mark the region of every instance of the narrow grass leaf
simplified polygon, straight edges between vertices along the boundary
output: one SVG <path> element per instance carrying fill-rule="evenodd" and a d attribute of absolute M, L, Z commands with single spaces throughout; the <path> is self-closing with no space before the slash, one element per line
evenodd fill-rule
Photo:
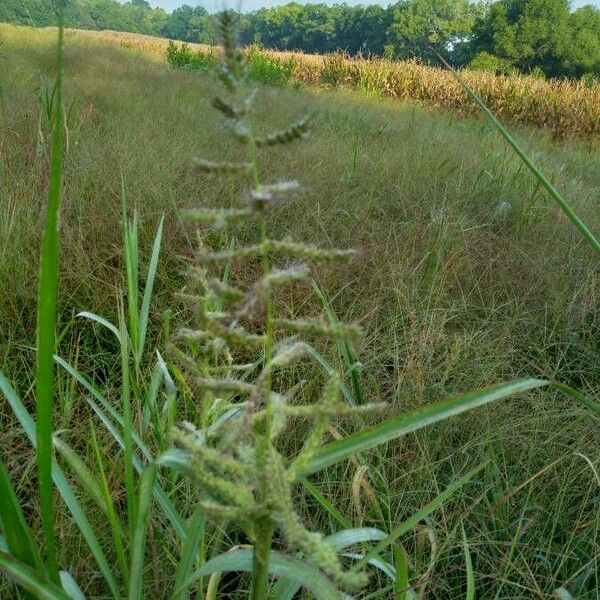
<path fill-rule="evenodd" d="M 54 436 L 54 445 L 70 468 L 77 476 L 82 485 L 99 508 L 104 511 L 106 510 L 100 484 L 97 479 L 84 462 L 68 444 L 61 440 L 58 436 Z"/>
<path fill-rule="evenodd" d="M 72 600 L 59 585 L 52 583 L 45 579 L 44 575 L 33 569 L 28 565 L 7 554 L 0 552 L 0 571 L 15 582 L 20 586 L 39 600 Z"/>
<path fill-rule="evenodd" d="M 469 392 L 439 403 L 435 403 L 403 415 L 393 418 L 344 438 L 325 445 L 318 451 L 312 461 L 297 477 L 302 478 L 319 471 L 349 457 L 430 425 L 497 400 L 509 397 L 518 393 L 548 385 L 549 381 L 534 379 L 528 379 L 512 383 L 499 385 L 477 391 Z"/>
<path fill-rule="evenodd" d="M 475 102 L 494 127 L 501 135 L 516 154 L 532 173 L 539 182 L 546 190 L 559 207 L 597 254 L 600 254 L 600 242 L 593 234 L 579 217 L 575 211 L 565 199 L 527 155 L 505 127 L 477 94 L 465 81 L 457 71 L 451 67 L 445 59 L 438 54 L 439 57 L 467 93 L 470 98 Z"/>
<path fill-rule="evenodd" d="M 72 576 L 69 572 L 62 570 L 59 574 L 62 586 L 64 590 L 67 594 L 72 600 L 86 600 L 84 593 L 82 591 Z"/>
<path fill-rule="evenodd" d="M 124 444 L 124 461 L 125 465 L 124 480 L 127 498 L 127 511 L 131 547 L 133 547 L 133 535 L 137 518 L 137 499 L 133 460 L 134 460 L 133 439 L 133 420 L 131 404 L 130 384 L 128 335 L 123 306 L 119 306 L 119 325 L 121 356 L 121 401 L 123 413 L 122 432 Z"/>
<path fill-rule="evenodd" d="M 186 600 L 187 596 L 187 589 L 183 586 L 189 577 L 198 553 L 199 546 L 205 526 L 206 520 L 200 505 L 198 505 L 195 510 L 190 519 L 187 535 L 183 546 L 180 560 L 176 571 L 174 589 L 182 591 L 177 595 L 174 595 L 173 600 Z"/>
<path fill-rule="evenodd" d="M 77 314 L 76 317 L 85 318 L 93 321 L 105 327 L 111 331 L 116 337 L 119 342 L 121 341 L 120 335 L 119 331 L 116 326 L 109 321 L 105 318 L 101 316 L 91 312 L 87 311 L 82 311 Z"/>
<path fill-rule="evenodd" d="M 463 526 L 462 533 L 462 539 L 465 558 L 466 570 L 466 583 L 467 587 L 466 592 L 466 600 L 475 600 L 475 579 L 472 561 L 467 538 Z"/>
<path fill-rule="evenodd" d="M 152 506 L 153 490 L 157 469 L 155 464 L 150 464 L 145 469 L 141 477 L 139 493 L 139 503 L 136 513 L 137 518 L 132 538 L 133 543 L 130 572 L 129 591 L 128 596 L 129 600 L 141 600 L 143 596 L 143 577 L 146 549 L 146 540 Z"/>
<path fill-rule="evenodd" d="M 139 338 L 136 358 L 139 365 L 141 360 L 145 344 L 147 332 L 147 328 L 149 317 L 150 305 L 157 271 L 161 245 L 164 220 L 164 214 L 160 220 L 154 240 L 152 253 L 147 275 L 144 293 L 139 319 Z"/>
<path fill-rule="evenodd" d="M 346 368 L 346 372 L 349 374 L 354 394 L 353 397 L 353 404 L 362 405 L 366 403 L 358 369 L 359 363 L 353 350 L 347 340 L 338 337 L 338 345 L 339 351 Z M 323 291 L 313 281 L 313 288 L 320 300 L 326 315 L 332 326 L 339 326 L 340 322 L 330 302 Z"/>
<path fill-rule="evenodd" d="M 83 537 L 86 541 L 113 596 L 116 600 L 120 599 L 118 588 L 109 564 L 89 521 L 59 465 L 54 460 L 51 464 L 52 472 L 52 478 L 62 498 L 73 517 Z M 0 371 L 0 390 L 4 395 L 34 449 L 37 447 L 37 441 L 35 423 L 13 388 L 4 375 Z"/>
<path fill-rule="evenodd" d="M 332 518 L 340 525 L 345 528 L 350 528 L 352 524 L 324 495 L 320 490 L 307 479 L 303 479 L 300 483 L 313 497 Z"/>
<path fill-rule="evenodd" d="M 349 528 L 330 535 L 324 538 L 327 543 L 338 553 L 354 545 L 383 540 L 386 536 L 386 533 L 376 528 Z M 302 584 L 291 580 L 283 579 L 276 583 L 271 594 L 271 600 L 292 600 L 300 589 Z M 386 562 L 380 561 L 384 570 Z M 394 570 L 388 565 L 389 569 Z"/>
<path fill-rule="evenodd" d="M 0 460 L 0 524 L 4 537 L 6 547 L 12 556 L 33 568 L 42 575 L 45 571 L 44 565 L 32 537 L 15 492 L 3 463 Z"/>
<path fill-rule="evenodd" d="M 46 547 L 48 573 L 53 582 L 60 585 L 54 524 L 53 487 L 52 480 L 52 462 L 53 450 L 52 443 L 53 421 L 54 375 L 53 356 L 56 342 L 55 335 L 57 295 L 59 275 L 59 214 L 61 202 L 63 136 L 62 113 L 63 59 L 64 33 L 62 22 L 62 4 L 59 4 L 59 25 L 55 89 L 52 144 L 45 223 L 41 251 L 39 290 L 38 298 L 36 372 L 35 386 L 36 392 L 36 415 L 38 480 L 40 509 Z"/>
<path fill-rule="evenodd" d="M 408 561 L 404 549 L 401 544 L 396 544 L 394 548 L 395 583 L 394 588 L 394 600 L 407 600 L 407 596 L 409 589 L 409 578 Z"/>
<path fill-rule="evenodd" d="M 580 391 L 562 383 L 554 382 L 551 385 L 561 391 L 577 402 L 585 406 L 593 412 L 594 412 L 596 416 L 600 416 L 600 403 L 588 397 Z"/>
<path fill-rule="evenodd" d="M 101 485 L 101 492 L 105 511 L 108 517 L 111 528 L 113 543 L 121 571 L 121 574 L 125 582 L 129 582 L 129 567 L 124 546 L 125 536 L 121 523 L 115 509 L 107 479 L 101 453 L 94 426 L 90 418 L 90 427 L 92 442 L 97 462 Z"/>
<path fill-rule="evenodd" d="M 269 558 L 269 574 L 277 578 L 287 579 L 300 585 L 312 593 L 316 600 L 341 600 L 342 595 L 324 575 L 315 567 L 297 558 L 291 557 L 272 551 Z M 200 568 L 195 571 L 193 575 L 186 583 L 187 588 L 200 578 L 216 572 L 253 572 L 253 551 L 246 549 L 239 549 L 224 553 L 208 561 Z"/>
<path fill-rule="evenodd" d="M 95 398 L 103 408 L 122 429 L 124 426 L 124 419 L 103 395 L 81 372 L 58 356 L 53 359 L 63 368 Z M 180 538 L 185 540 L 187 533 L 185 522 L 173 505 L 157 480 L 154 490 L 155 497 Z M 120 445 L 124 449 L 124 439 L 110 419 L 97 404 L 88 397 L 88 403 L 97 415 L 104 426 Z M 147 446 L 136 432 L 132 430 L 132 439 L 144 458 L 149 461 L 153 460 L 152 454 Z M 135 470 L 139 473 L 144 469 L 140 460 L 134 454 L 133 461 Z M 165 379 L 165 385 L 168 393 L 175 389 L 173 381 Z"/>

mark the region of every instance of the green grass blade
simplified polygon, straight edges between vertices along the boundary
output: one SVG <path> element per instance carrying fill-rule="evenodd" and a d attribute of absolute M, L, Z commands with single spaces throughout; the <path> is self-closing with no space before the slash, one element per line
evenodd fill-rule
<path fill-rule="evenodd" d="M 324 509 L 338 524 L 347 529 L 352 526 L 351 522 L 327 499 L 322 492 L 307 479 L 303 479 L 301 482 L 302 486 L 311 494 Z"/>
<path fill-rule="evenodd" d="M 45 567 L 35 545 L 15 492 L 3 463 L 0 460 L 0 527 L 4 535 L 6 547 L 12 556 L 43 575 L 45 571 Z"/>
<path fill-rule="evenodd" d="M 409 578 L 408 563 L 404 549 L 400 544 L 399 544 L 394 547 L 394 556 L 395 574 L 396 578 L 394 586 L 394 600 L 407 600 L 407 598 L 409 587 Z"/>
<path fill-rule="evenodd" d="M 139 338 L 136 358 L 138 365 L 141 360 L 144 349 L 147 331 L 147 327 L 149 318 L 150 305 L 156 276 L 161 246 L 163 226 L 164 222 L 164 216 L 163 214 L 158 226 L 154 241 L 152 253 L 147 275 L 144 293 L 139 319 L 139 330 L 138 334 Z"/>
<path fill-rule="evenodd" d="M 46 546 L 48 574 L 55 584 L 60 585 L 54 524 L 52 469 L 52 456 L 54 369 L 52 358 L 55 350 L 55 333 L 57 296 L 59 273 L 59 249 L 60 237 L 58 219 L 61 201 L 63 135 L 62 112 L 63 57 L 64 35 L 62 24 L 62 12 L 59 7 L 59 28 L 56 64 L 57 74 L 56 78 L 52 144 L 46 213 L 41 253 L 37 324 L 36 383 L 36 414 L 38 479 L 40 510 Z"/>
<path fill-rule="evenodd" d="M 463 545 L 465 557 L 466 571 L 466 582 L 467 586 L 466 595 L 466 600 L 475 600 L 475 579 L 472 561 L 467 538 L 463 527 L 462 531 Z"/>
<path fill-rule="evenodd" d="M 86 311 L 82 311 L 77 314 L 76 317 L 88 319 L 101 325 L 110 330 L 117 338 L 120 343 L 120 333 L 116 326 L 106 319 L 94 313 Z"/>
<path fill-rule="evenodd" d="M 374 528 L 349 528 L 330 535 L 324 538 L 327 542 L 336 552 L 340 553 L 349 547 L 354 545 L 377 541 L 386 538 L 385 532 Z M 299 583 L 289 580 L 282 579 L 276 583 L 271 594 L 271 600 L 291 600 L 295 597 L 301 586 Z"/>
<path fill-rule="evenodd" d="M 430 425 L 492 402 L 501 399 L 529 390 L 548 385 L 549 381 L 534 379 L 528 379 L 512 383 L 499 385 L 477 391 L 469 392 L 439 403 L 432 404 L 406 414 L 393 418 L 344 438 L 322 446 L 311 462 L 297 477 L 302 478 L 319 471 L 349 457 Z"/>
<path fill-rule="evenodd" d="M 133 425 L 133 419 L 131 405 L 129 359 L 130 353 L 129 348 L 127 327 L 122 304 L 119 308 L 119 325 L 121 356 L 121 402 L 123 413 L 122 432 L 124 444 L 124 480 L 127 498 L 128 531 L 129 531 L 131 548 L 133 546 L 133 534 L 135 529 L 137 505 L 136 483 L 134 474 Z"/>
<path fill-rule="evenodd" d="M 409 517 L 408 519 L 394 527 L 387 537 L 372 548 L 369 551 L 364 557 L 352 566 L 352 570 L 358 570 L 366 565 L 371 559 L 396 542 L 398 538 L 414 528 L 417 524 L 438 508 L 466 484 L 470 482 L 475 475 L 484 468 L 486 463 L 485 463 L 468 472 L 465 476 L 464 476 L 451 484 L 435 498 L 424 507 Z"/>
<path fill-rule="evenodd" d="M 60 586 L 46 580 L 43 575 L 33 569 L 28 565 L 7 554 L 0 552 L 0 571 L 5 573 L 12 580 L 39 600 L 72 600 L 62 589 Z"/>
<path fill-rule="evenodd" d="M 138 261 L 137 216 L 137 211 L 134 210 L 134 215 L 132 221 L 128 219 L 124 179 L 121 179 L 122 195 L 122 215 L 124 256 L 126 272 L 127 298 L 128 305 L 129 333 L 130 339 L 133 346 L 134 355 L 137 355 L 137 345 L 139 337 L 138 306 L 139 291 L 138 286 L 139 267 Z"/>
<path fill-rule="evenodd" d="M 100 509 L 105 511 L 104 500 L 100 484 L 95 475 L 90 470 L 85 463 L 69 445 L 55 435 L 54 438 L 54 446 L 81 483 L 83 487 L 88 493 L 91 498 Z"/>
<path fill-rule="evenodd" d="M 62 586 L 65 591 L 69 597 L 73 600 L 86 600 L 85 596 L 80 588 L 74 579 L 69 572 L 62 570 L 59 574 L 61 581 Z"/>
<path fill-rule="evenodd" d="M 174 588 L 176 590 L 181 590 L 180 593 L 173 596 L 173 600 L 186 600 L 188 596 L 184 587 L 185 582 L 189 577 L 197 555 L 200 542 L 205 528 L 206 519 L 199 504 L 190 518 L 187 537 L 183 546 L 180 560 L 176 570 Z"/>
<path fill-rule="evenodd" d="M 464 89 L 468 95 L 478 106 L 494 127 L 501 135 L 515 153 L 523 162 L 562 210 L 575 227 L 594 250 L 600 256 L 600 242 L 593 234 L 579 217 L 574 210 L 559 192 L 527 155 L 504 126 L 478 95 L 464 80 L 457 71 L 452 68 L 443 57 L 438 54 L 439 57 Z"/>
<path fill-rule="evenodd" d="M 120 599 L 118 588 L 110 566 L 86 515 L 82 508 L 59 465 L 53 460 L 52 465 L 52 478 L 65 504 L 71 513 L 83 537 L 86 541 L 113 596 L 116 600 Z M 0 390 L 4 395 L 34 449 L 37 447 L 36 427 L 34 421 L 16 393 L 4 375 L 0 371 Z"/>
<path fill-rule="evenodd" d="M 309 590 L 317 600 L 341 600 L 342 596 L 328 579 L 322 573 L 319 569 L 297 558 L 291 557 L 272 551 L 269 560 L 269 572 L 272 576 L 292 581 Z M 224 553 L 206 562 L 202 567 L 198 569 L 186 583 L 187 588 L 198 579 L 216 572 L 253 572 L 253 551 L 246 549 L 241 549 Z"/>
<path fill-rule="evenodd" d="M 337 372 L 333 365 L 320 353 L 310 345 L 306 347 L 309 354 L 323 369 L 329 376 Z M 343 395 L 347 402 L 352 405 L 354 402 L 354 398 L 351 391 L 342 380 L 340 383 L 340 388 Z"/>
<path fill-rule="evenodd" d="M 79 371 L 56 355 L 53 359 L 63 368 L 95 398 L 118 425 L 122 429 L 124 425 L 123 418 L 93 384 Z M 154 493 L 159 504 L 180 538 L 185 540 L 187 533 L 185 522 L 173 505 L 160 485 L 156 482 Z M 88 398 L 88 402 L 103 424 L 123 449 L 125 440 L 108 417 L 95 402 Z M 148 461 L 152 461 L 152 453 L 137 433 L 133 430 L 132 438 L 144 458 Z M 143 468 L 141 461 L 134 455 L 133 462 L 135 470 L 140 474 Z M 167 381 L 167 389 L 170 389 Z"/>
<path fill-rule="evenodd" d="M 133 543 L 132 548 L 129 588 L 128 596 L 129 600 L 141 600 L 143 596 L 143 574 L 146 550 L 146 540 L 149 523 L 152 504 L 154 482 L 157 469 L 155 464 L 150 464 L 145 469 L 141 477 L 139 493 L 139 504 L 136 511 L 136 520 L 135 527 L 132 538 Z"/>
<path fill-rule="evenodd" d="M 177 511 L 160 485 L 157 481 L 154 488 L 154 494 L 159 504 L 176 532 L 182 540 L 186 540 L 187 532 L 184 521 Z M 89 404 L 107 430 L 115 439 L 120 446 L 124 449 L 124 441 L 122 436 L 104 412 L 91 399 L 87 399 Z M 133 455 L 133 465 L 137 473 L 141 474 L 143 470 L 143 465 L 137 456 Z"/>
<path fill-rule="evenodd" d="M 598 416 L 600 416 L 600 403 L 588 397 L 578 390 L 571 387 L 565 384 L 554 382 L 553 381 L 552 386 L 558 389 L 577 402 L 585 406 Z"/>
<path fill-rule="evenodd" d="M 346 372 L 349 374 L 353 392 L 353 404 L 362 405 L 366 403 L 365 397 L 359 375 L 358 369 L 359 363 L 349 343 L 345 339 L 339 338 L 338 343 L 339 351 L 346 368 Z M 333 326 L 339 325 L 340 322 L 332 307 L 330 302 L 321 289 L 313 281 L 313 288 L 321 302 L 328 319 Z"/>
<path fill-rule="evenodd" d="M 129 567 L 124 546 L 125 535 L 119 519 L 115 510 L 111 495 L 99 446 L 95 430 L 90 418 L 90 429 L 101 485 L 101 491 L 104 507 L 110 523 L 114 546 L 122 576 L 125 582 L 129 582 Z"/>

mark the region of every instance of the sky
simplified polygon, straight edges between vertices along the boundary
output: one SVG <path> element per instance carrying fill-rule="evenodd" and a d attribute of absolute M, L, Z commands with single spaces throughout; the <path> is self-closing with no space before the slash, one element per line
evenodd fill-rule
<path fill-rule="evenodd" d="M 183 4 L 187 4 L 192 6 L 200 4 L 212 12 L 220 9 L 225 5 L 235 7 L 239 0 L 156 0 L 149 0 L 151 5 L 161 7 L 170 12 L 175 8 Z M 263 7 L 268 7 L 287 3 L 292 0 L 242 0 L 242 11 L 248 11 Z M 384 6 L 394 2 L 396 0 L 362 0 L 345 0 L 347 4 L 374 4 L 378 3 Z M 573 0 L 572 4 L 575 7 L 582 6 L 586 4 L 592 4 L 600 8 L 600 0 Z M 316 3 L 323 2 L 327 4 L 342 3 L 343 0 L 310 0 Z M 306 0 L 296 0 L 304 4 Z"/>

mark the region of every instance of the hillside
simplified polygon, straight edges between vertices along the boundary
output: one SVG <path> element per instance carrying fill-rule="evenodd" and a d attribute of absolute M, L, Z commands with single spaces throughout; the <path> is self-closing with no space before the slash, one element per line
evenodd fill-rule
<path fill-rule="evenodd" d="M 367 401 L 387 401 L 392 416 L 473 389 L 529 377 L 558 380 L 596 397 L 600 388 L 597 258 L 493 130 L 483 120 L 387 98 L 369 98 L 352 90 L 260 86 L 255 103 L 257 126 L 261 133 L 284 127 L 300 115 L 312 115 L 310 136 L 299 144 L 265 149 L 261 170 L 269 180 L 298 179 L 303 193 L 276 207 L 267 220 L 271 233 L 331 248 L 357 247 L 360 255 L 350 264 L 319 267 L 312 275 L 340 319 L 360 322 L 366 338 L 355 347 L 360 357 L 360 384 Z M 473 563 L 478 599 L 547 599 L 562 585 L 579 600 L 598 600 L 599 521 L 597 468 L 600 457 L 596 419 L 585 409 L 545 387 L 450 419 L 367 453 L 368 468 L 351 461 L 310 479 L 334 508 L 329 512 L 300 486 L 295 503 L 308 524 L 328 534 L 339 529 L 338 510 L 353 527 L 375 527 L 387 532 L 435 498 L 446 486 L 475 466 L 486 465 L 462 490 L 401 536 L 393 549 L 407 558 L 411 587 L 432 599 L 465 598 L 464 528 Z M 165 228 L 149 322 L 147 362 L 139 369 L 148 382 L 153 376 L 155 347 L 166 355 L 175 328 L 190 321 L 190 313 L 179 293 L 187 286 L 186 271 L 196 246 L 196 232 L 182 217 L 181 208 L 235 207 L 243 187 L 237 180 L 200 177 L 194 159 L 242 161 L 241 147 L 227 136 L 209 101 L 220 85 L 212 74 L 173 69 L 165 63 L 166 40 L 127 34 L 69 31 L 66 36 L 64 127 L 65 134 L 58 353 L 90 377 L 114 407 L 120 407 L 119 347 L 111 333 L 74 315 L 87 310 L 118 321 L 117 299 L 123 298 L 122 193 L 139 213 L 142 274 L 145 279 L 157 223 L 164 212 Z M 0 369 L 32 407 L 37 279 L 52 135 L 49 113 L 57 31 L 0 25 Z M 595 232 L 599 231 L 600 158 L 594 141 L 553 141 L 550 133 L 519 126 L 515 136 Z M 58 369 L 56 430 L 99 478 L 96 452 L 100 452 L 119 515 L 127 501 L 121 486 L 122 450 L 88 406 L 91 394 Z M 35 457 L 8 405 L 0 394 L 0 453 L 31 523 L 40 531 L 35 486 Z M 151 516 L 144 598 L 169 598 L 181 544 L 162 513 Z M 58 500 L 59 557 L 89 598 L 112 598 L 65 507 Z M 285 315 L 320 311 L 320 303 L 309 285 L 275 297 L 276 309 Z M 207 525 L 203 538 L 207 557 L 249 542 L 241 531 Z M 118 561 L 104 517 L 86 487 L 73 483 L 114 566 Z M 165 474 L 161 479 L 181 514 L 191 516 L 198 500 L 190 485 Z M 197 420 L 199 410 L 194 393 L 174 375 L 181 392 L 169 415 L 169 424 Z M 155 456 L 167 447 L 168 430 L 161 439 L 143 404 L 134 404 L 134 421 Z M 356 598 L 393 599 L 394 589 L 384 575 L 373 575 L 369 588 Z M 244 223 L 236 234 L 212 234 L 202 238 L 207 245 L 220 241 L 225 249 L 250 239 L 250 226 Z M 247 579 L 223 578 L 217 598 L 244 597 Z M 343 375 L 347 370 L 335 344 L 322 343 L 318 348 Z M 308 380 L 300 395 L 314 399 L 323 380 L 299 369 Z M 284 441 L 291 448 L 302 447 L 303 425 Z M 13 584 L 0 577 L 0 598 L 15 598 Z M 78 482 L 73 466 L 60 455 L 70 481 Z M 363 421 L 342 422 L 337 433 L 356 429 Z M 91 443 L 93 422 L 100 450 Z"/>

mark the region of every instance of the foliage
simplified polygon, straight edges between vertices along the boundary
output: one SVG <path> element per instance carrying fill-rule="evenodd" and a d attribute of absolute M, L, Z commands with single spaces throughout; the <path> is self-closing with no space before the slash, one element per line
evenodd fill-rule
<path fill-rule="evenodd" d="M 362 6 L 292 3 L 241 14 L 238 18 L 242 44 L 280 50 L 295 50 L 319 54 L 342 52 L 354 56 L 383 56 L 387 58 L 414 59 L 430 64 L 438 64 L 438 52 L 453 66 L 470 65 L 504 72 L 513 69 L 528 73 L 537 68 L 550 77 L 566 76 L 578 78 L 586 74 L 600 74 L 600 10 L 589 5 L 571 12 L 568 0 L 501 0 L 491 3 L 485 0 L 400 0 L 386 8 L 376 5 Z M 157 35 L 180 41 L 213 44 L 218 40 L 214 19 L 203 6 L 182 5 L 168 14 L 162 8 L 152 8 L 146 0 L 137 0 L 121 3 L 116 0 L 72 0 L 66 5 L 65 22 L 66 26 L 90 29 L 107 29 Z M 3 0 L 0 10 L 0 21 L 42 26 L 54 24 L 56 19 L 52 0 Z"/>
<path fill-rule="evenodd" d="M 254 46 L 245 50 L 244 54 L 248 65 L 247 76 L 252 80 L 270 85 L 278 86 L 288 84 L 293 78 L 297 63 L 294 57 L 282 58 L 264 53 L 258 48 Z M 178 45 L 170 41 L 166 50 L 166 57 L 167 63 L 174 67 L 205 71 L 215 70 L 217 63 L 217 55 L 210 49 L 193 51 L 187 43 Z"/>
<path fill-rule="evenodd" d="M 474 26 L 471 48 L 474 53 L 485 51 L 524 72 L 530 72 L 537 68 L 548 76 L 554 77 L 563 75 L 580 76 L 584 73 L 600 73 L 600 10 L 588 6 L 571 13 L 568 0 L 501 0 L 492 4 Z"/>

